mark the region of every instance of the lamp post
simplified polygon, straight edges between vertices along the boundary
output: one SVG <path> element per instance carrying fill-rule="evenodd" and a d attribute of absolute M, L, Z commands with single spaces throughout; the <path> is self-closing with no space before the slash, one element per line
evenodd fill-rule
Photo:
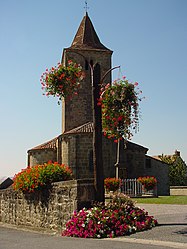
<path fill-rule="evenodd" d="M 91 75 L 92 97 L 93 120 L 93 154 L 94 176 L 94 182 L 95 196 L 95 200 L 99 202 L 104 202 L 105 199 L 104 194 L 104 180 L 103 169 L 102 148 L 102 113 L 101 106 L 97 105 L 98 101 L 100 97 L 100 88 L 106 76 L 113 70 L 117 68 L 119 68 L 119 66 L 109 69 L 103 76 L 101 80 L 101 76 L 100 67 L 99 63 L 94 64 L 90 63 L 88 63 L 90 70 Z M 74 53 L 79 55 L 84 58 L 85 62 L 86 61 L 86 57 L 80 53 L 74 50 L 72 50 L 68 52 L 71 53 L 69 54 Z M 66 55 L 66 50 L 65 53 Z"/>

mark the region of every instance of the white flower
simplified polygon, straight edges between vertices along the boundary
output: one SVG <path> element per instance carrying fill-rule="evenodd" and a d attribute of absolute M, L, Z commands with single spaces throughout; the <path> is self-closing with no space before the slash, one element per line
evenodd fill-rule
<path fill-rule="evenodd" d="M 86 222 L 89 223 L 90 219 L 88 218 L 87 217 Z"/>
<path fill-rule="evenodd" d="M 85 227 L 85 224 L 83 222 L 82 227 Z"/>
<path fill-rule="evenodd" d="M 132 228 L 135 232 L 137 229 L 134 225 Z"/>
<path fill-rule="evenodd" d="M 97 238 L 100 238 L 102 236 L 98 235 L 97 234 Z"/>

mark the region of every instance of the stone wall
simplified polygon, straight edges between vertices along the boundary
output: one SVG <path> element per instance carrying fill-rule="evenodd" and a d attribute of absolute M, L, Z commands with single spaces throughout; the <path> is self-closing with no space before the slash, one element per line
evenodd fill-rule
<path fill-rule="evenodd" d="M 52 149 L 44 149 L 40 150 L 33 150 L 28 152 L 28 165 L 30 166 L 34 166 L 36 165 L 45 163 L 51 160 L 53 161 L 57 161 L 57 148 L 56 150 Z"/>
<path fill-rule="evenodd" d="M 187 196 L 187 186 L 170 186 L 170 195 L 185 196 Z"/>
<path fill-rule="evenodd" d="M 4 190 L 0 190 L 0 222 L 8 224 L 30 228 L 38 230 L 52 231 L 60 234 L 66 223 L 70 218 L 74 211 L 90 205 L 92 200 L 94 200 L 94 194 L 93 179 L 85 179 L 83 180 L 74 180 L 63 182 L 53 183 L 51 188 L 46 189 L 29 194 L 24 194 L 18 191 L 15 191 L 11 188 Z"/>
<path fill-rule="evenodd" d="M 62 153 L 62 163 L 70 166 L 73 172 L 74 177 L 77 179 L 89 178 L 93 178 L 94 171 L 93 164 L 93 133 L 82 133 L 80 134 L 63 135 L 62 138 L 61 155 Z M 103 136 L 103 163 L 104 177 L 113 177 L 115 173 L 115 169 L 114 165 L 116 161 L 116 149 L 117 145 L 112 140 L 108 139 Z"/>

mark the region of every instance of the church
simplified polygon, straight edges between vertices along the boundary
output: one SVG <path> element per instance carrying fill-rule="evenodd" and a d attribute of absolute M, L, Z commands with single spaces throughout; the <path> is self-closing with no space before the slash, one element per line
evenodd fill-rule
<path fill-rule="evenodd" d="M 62 64 L 66 65 L 68 60 L 72 60 L 81 65 L 85 73 L 85 77 L 81 83 L 78 95 L 74 96 L 70 101 L 62 100 L 62 133 L 58 136 L 49 141 L 28 150 L 28 165 L 32 166 L 50 161 L 49 160 L 65 164 L 71 167 L 75 179 L 88 178 L 93 178 L 94 171 L 93 166 L 93 121 L 92 98 L 92 94 L 91 73 L 89 65 L 99 64 L 100 67 L 101 79 L 107 71 L 111 69 L 112 63 L 112 53 L 114 52 L 102 44 L 96 32 L 87 11 L 81 22 L 71 45 L 69 48 L 64 48 L 62 56 Z M 158 195 L 169 195 L 168 165 L 154 158 L 147 155 L 148 148 L 142 146 L 128 141 L 125 148 L 121 142 L 120 151 L 120 167 L 119 176 L 122 178 L 137 178 L 140 176 L 156 176 L 158 183 Z M 104 173 L 104 177 L 115 177 L 115 169 L 117 146 L 112 139 L 108 139 L 103 136 L 102 143 L 103 167 Z M 111 82 L 111 72 L 106 75 L 106 82 Z"/>

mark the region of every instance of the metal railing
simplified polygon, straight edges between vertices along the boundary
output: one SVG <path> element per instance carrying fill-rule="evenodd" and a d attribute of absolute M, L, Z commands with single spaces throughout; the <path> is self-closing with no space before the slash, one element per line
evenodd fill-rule
<path fill-rule="evenodd" d="M 146 196 L 157 196 L 157 186 L 152 190 L 146 191 L 141 183 L 135 179 L 122 179 L 121 182 L 121 192 L 131 197 Z"/>
<path fill-rule="evenodd" d="M 121 192 L 131 197 L 141 196 L 142 194 L 142 185 L 141 183 L 136 180 L 138 179 L 122 179 L 121 182 Z"/>

